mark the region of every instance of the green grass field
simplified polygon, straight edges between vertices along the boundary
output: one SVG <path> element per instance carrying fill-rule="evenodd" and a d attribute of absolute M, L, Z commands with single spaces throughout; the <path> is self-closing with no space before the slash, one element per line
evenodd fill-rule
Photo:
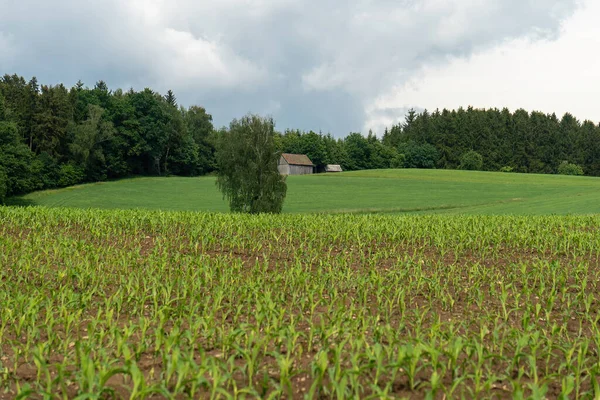
<path fill-rule="evenodd" d="M 408 212 L 486 214 L 577 214 L 600 213 L 600 178 L 547 175 L 437 170 L 376 170 L 327 175 L 293 176 L 288 178 L 288 193 L 283 210 L 288 213 L 336 212 L 368 212 L 401 213 Z M 135 208 L 186 211 L 210 211 L 223 212 L 229 209 L 216 188 L 214 177 L 189 178 L 171 177 L 167 178 L 139 178 L 77 186 L 64 189 L 38 192 L 9 200 L 9 204 L 60 207 L 127 209 Z"/>

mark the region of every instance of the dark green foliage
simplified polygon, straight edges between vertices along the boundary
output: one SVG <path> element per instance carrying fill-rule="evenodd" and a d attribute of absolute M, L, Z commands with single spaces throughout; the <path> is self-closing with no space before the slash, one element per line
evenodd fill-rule
<path fill-rule="evenodd" d="M 173 107 L 177 107 L 177 100 L 172 90 L 168 90 L 167 95 L 165 95 L 165 99 L 167 103 L 168 104 Z"/>
<path fill-rule="evenodd" d="M 287 130 L 277 138 L 278 148 L 284 152 L 306 154 L 317 164 L 341 164 L 344 170 L 355 170 L 389 168 L 435 168 L 452 169 L 465 168 L 492 171 L 510 168 L 515 172 L 555 173 L 561 160 L 568 159 L 581 166 L 586 175 L 600 176 L 600 127 L 589 121 L 580 124 L 572 115 L 566 114 L 561 120 L 553 114 L 548 115 L 538 112 L 529 113 L 521 109 L 512 113 L 506 109 L 501 110 L 495 109 L 483 110 L 470 107 L 466 109 L 436 111 L 432 113 L 410 110 L 403 122 L 386 129 L 381 140 L 371 134 L 365 137 L 359 133 L 351 133 L 344 139 L 334 139 L 329 135 L 316 134 L 312 132 L 304 133 L 297 130 Z M 482 156 L 482 164 L 475 158 L 463 164 L 463 158 L 470 150 Z"/>
<path fill-rule="evenodd" d="M 276 140 L 276 147 L 282 152 L 296 154 L 306 154 L 316 167 L 317 171 L 323 171 L 326 164 L 341 164 L 347 169 L 354 169 L 350 166 L 358 163 L 350 161 L 344 139 L 336 139 L 330 134 L 316 133 L 312 131 L 308 132 L 302 132 L 298 130 L 286 130 L 284 134 L 277 134 L 275 138 Z"/>
<path fill-rule="evenodd" d="M 403 154 L 397 153 L 393 159 L 392 159 L 390 167 L 398 169 L 399 168 L 404 168 L 404 167 L 406 163 L 406 156 Z"/>
<path fill-rule="evenodd" d="M 23 128 L 24 122 L 28 106 L 27 101 L 27 84 L 24 78 L 20 77 L 16 75 L 4 75 L 0 81 L 0 95 L 4 100 L 4 115 L 0 119 L 4 119 L 16 123 L 18 128 Z"/>
<path fill-rule="evenodd" d="M 472 150 L 462 155 L 461 162 L 459 168 L 463 170 L 481 170 L 483 166 L 483 157 L 478 153 Z"/>
<path fill-rule="evenodd" d="M 312 131 L 306 133 L 302 133 L 296 130 L 297 131 L 287 131 L 284 137 L 284 147 L 286 148 L 286 152 L 298 154 L 306 154 L 317 168 L 318 169 L 324 166 L 327 162 L 328 155 L 326 146 L 322 136 Z"/>
<path fill-rule="evenodd" d="M 370 152 L 369 169 L 382 169 L 393 168 L 399 157 L 397 150 L 393 148 L 383 145 L 379 140 L 373 140 L 370 144 Z"/>
<path fill-rule="evenodd" d="M 348 157 L 345 164 L 341 166 L 346 170 L 359 170 L 370 169 L 370 150 L 369 142 L 359 133 L 351 133 L 344 139 L 344 147 Z"/>
<path fill-rule="evenodd" d="M 584 172 L 582 168 L 578 165 L 571 163 L 566 162 L 568 161 L 564 161 L 559 165 L 558 170 L 558 174 L 565 175 L 574 175 L 579 176 L 584 175 Z"/>
<path fill-rule="evenodd" d="M 8 190 L 7 184 L 8 178 L 4 169 L 1 165 L 0 167 L 0 204 L 3 204 Z"/>
<path fill-rule="evenodd" d="M 47 153 L 42 153 L 38 155 L 34 161 L 34 173 L 38 178 L 38 189 L 51 188 L 59 187 L 60 171 L 60 165 Z"/>
<path fill-rule="evenodd" d="M 7 196 L 29 192 L 38 188 L 37 181 L 38 177 L 32 171 L 34 156 L 27 146 L 23 144 L 18 132 L 17 125 L 12 122 L 0 121 L 0 166 L 3 170 L 5 174 L 5 191 Z"/>
<path fill-rule="evenodd" d="M 59 171 L 58 186 L 61 187 L 71 186 L 82 182 L 85 175 L 84 169 L 83 168 L 70 163 L 61 165 Z"/>
<path fill-rule="evenodd" d="M 327 164 L 337 164 L 344 165 L 348 164 L 349 157 L 346 151 L 343 139 L 335 139 L 330 133 L 325 135 L 321 135 L 321 137 L 325 147 L 327 156 L 326 155 Z"/>
<path fill-rule="evenodd" d="M 562 160 L 568 160 L 580 166 L 587 175 L 600 176 L 600 127 L 589 121 L 581 123 L 570 114 L 565 114 L 562 119 L 553 114 L 547 114 L 517 110 L 513 113 L 506 109 L 475 109 L 471 107 L 451 111 L 447 110 L 417 113 L 409 113 L 404 122 L 389 129 L 383 140 L 385 144 L 413 142 L 420 143 L 427 143 L 435 147 L 439 153 L 436 162 L 436 168 L 455 169 L 460 167 L 462 155 L 472 150 L 480 154 L 483 158 L 482 170 L 497 171 L 504 167 L 511 167 L 514 172 L 555 173 Z"/>
<path fill-rule="evenodd" d="M 222 130 L 219 134 L 217 153 L 218 176 L 217 184 L 223 195 L 229 202 L 231 211 L 251 213 L 281 213 L 287 189 L 285 178 L 278 172 L 278 162 L 280 155 L 276 148 L 275 143 L 274 123 L 272 119 L 253 115 L 248 115 L 240 119 L 232 121 L 228 130 Z"/>
<path fill-rule="evenodd" d="M 173 135 L 172 130 L 169 106 L 165 101 L 163 97 L 149 89 L 131 95 L 130 100 L 134 110 L 134 114 L 136 122 L 135 130 L 139 141 L 137 145 L 141 151 L 140 163 L 138 166 L 142 171 L 146 171 L 160 175 L 164 173 L 163 163 L 168 155 L 169 147 Z"/>
<path fill-rule="evenodd" d="M 406 168 L 421 168 L 430 169 L 435 168 L 438 157 L 438 152 L 436 148 L 430 144 L 427 143 L 419 144 L 413 141 L 409 141 L 400 145 L 398 149 L 399 153 L 404 155 L 405 159 L 404 166 Z"/>
<path fill-rule="evenodd" d="M 102 107 L 90 104 L 88 111 L 88 119 L 78 125 L 72 124 L 71 131 L 71 142 L 69 148 L 73 159 L 84 172 L 85 180 L 96 181 L 104 180 L 107 178 L 106 173 L 106 159 L 104 153 L 104 146 L 114 138 L 116 132 L 111 121 L 102 118 L 106 111 Z"/>
<path fill-rule="evenodd" d="M 28 82 L 16 75 L 6 75 L 0 79 L 0 122 L 1 142 L 0 163 L 6 174 L 6 195 L 9 196 L 33 190 L 51 188 L 83 182 L 90 182 L 139 174 L 148 175 L 180 174 L 193 176 L 210 172 L 215 168 L 212 118 L 202 107 L 178 108 L 175 94 L 171 91 L 164 97 L 148 89 L 138 92 L 131 90 L 125 93 L 121 90 L 111 91 L 105 81 L 98 81 L 91 90 L 79 81 L 70 91 L 62 85 L 52 86 L 39 85 L 34 77 Z"/>
<path fill-rule="evenodd" d="M 56 86 L 42 86 L 41 92 L 38 103 L 38 110 L 33 117 L 33 125 L 32 132 L 31 149 L 38 153 L 46 152 L 55 158 L 60 161 L 66 161 L 68 149 L 67 129 L 73 117 L 72 107 L 69 98 L 68 90 L 62 85 Z"/>
<path fill-rule="evenodd" d="M 5 101 L 3 96 L 1 92 L 0 93 L 0 121 L 4 121 L 6 118 L 6 114 Z"/>
<path fill-rule="evenodd" d="M 217 165 L 215 149 L 218 134 L 214 130 L 211 116 L 202 106 L 178 107 L 175 94 L 170 90 L 164 96 L 149 89 L 141 91 L 110 90 L 106 82 L 99 80 L 92 89 L 79 82 L 69 90 L 60 84 L 55 86 L 40 85 L 34 76 L 28 81 L 17 75 L 4 75 L 0 80 L 0 163 L 3 169 L 6 196 L 75 183 L 120 178 L 133 175 L 176 175 L 195 176 L 213 172 Z M 372 134 L 351 133 L 344 138 L 335 138 L 330 134 L 289 130 L 275 136 L 274 141 L 277 151 L 307 154 L 321 172 L 327 164 L 340 164 L 344 170 L 399 168 L 481 169 L 489 171 L 510 170 L 516 172 L 557 173 L 564 159 L 579 167 L 585 175 L 600 176 L 600 126 L 590 121 L 581 122 L 568 112 L 561 118 L 553 114 L 520 110 L 477 109 L 469 108 L 417 112 L 411 109 L 402 122 L 386 129 L 381 140 Z M 472 151 L 481 155 L 483 162 L 480 166 L 478 159 L 464 159 Z M 579 169 L 570 168 L 570 172 L 579 173 Z"/>
<path fill-rule="evenodd" d="M 215 149 L 212 120 L 212 116 L 206 112 L 204 108 L 197 106 L 191 106 L 190 108 L 181 110 L 185 130 L 187 134 L 182 138 L 181 145 L 173 154 L 173 167 L 176 174 L 183 175 L 202 175 L 214 171 L 216 167 L 215 154 Z"/>

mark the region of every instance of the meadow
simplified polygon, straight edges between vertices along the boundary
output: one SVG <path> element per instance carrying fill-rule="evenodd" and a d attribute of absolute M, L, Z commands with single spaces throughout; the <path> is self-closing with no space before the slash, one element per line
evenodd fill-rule
<path fill-rule="evenodd" d="M 600 398 L 600 292 L 599 288 L 600 216 L 305 215 L 253 216 L 222 213 L 171 212 L 140 210 L 88 210 L 34 207 L 2 207 L 0 217 L 0 398 L 88 399 L 111 398 L 272 398 L 344 399 L 419 398 Z M 565 180 L 566 185 L 577 182 L 577 191 L 596 190 L 592 180 Z M 543 190 L 530 183 L 529 193 Z M 548 199 L 564 206 L 567 200 Z M 100 185 L 117 188 L 120 183 Z"/>
<path fill-rule="evenodd" d="M 284 206 L 284 213 L 436 213 L 492 215 L 513 214 L 521 215 L 576 214 L 600 213 L 600 178 L 488 172 L 401 169 L 397 170 L 376 170 L 305 176 L 292 176 L 288 178 L 288 193 Z M 77 186 L 64 189 L 38 192 L 9 200 L 9 204 L 60 207 L 122 209 L 148 209 L 161 210 L 225 212 L 229 208 L 216 188 L 214 177 L 189 178 L 171 177 L 167 178 L 139 178 Z"/>

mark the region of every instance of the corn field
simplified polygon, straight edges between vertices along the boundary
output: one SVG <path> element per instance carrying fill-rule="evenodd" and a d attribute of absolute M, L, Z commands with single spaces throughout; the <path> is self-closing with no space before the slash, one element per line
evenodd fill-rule
<path fill-rule="evenodd" d="M 600 398 L 600 267 L 600 216 L 569 216 L 565 217 L 304 215 L 252 216 L 227 214 L 25 208 L 0 208 L 0 398 L 79 399 L 141 399 L 145 398 L 194 399 L 263 398 L 271 399 L 494 398 Z"/>

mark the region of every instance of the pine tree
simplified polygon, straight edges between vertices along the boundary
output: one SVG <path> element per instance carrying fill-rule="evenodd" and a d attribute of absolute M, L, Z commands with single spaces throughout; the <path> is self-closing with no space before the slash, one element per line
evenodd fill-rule
<path fill-rule="evenodd" d="M 168 90 L 167 94 L 165 97 L 166 102 L 170 105 L 174 107 L 177 107 L 177 100 L 172 90 Z"/>
<path fill-rule="evenodd" d="M 27 101 L 28 105 L 26 113 L 26 117 L 24 125 L 24 135 L 27 139 L 28 145 L 31 151 L 33 147 L 33 140 L 35 129 L 34 122 L 35 116 L 38 111 L 39 95 L 39 85 L 36 77 L 33 77 L 29 82 L 27 88 L 28 89 L 27 96 Z"/>

